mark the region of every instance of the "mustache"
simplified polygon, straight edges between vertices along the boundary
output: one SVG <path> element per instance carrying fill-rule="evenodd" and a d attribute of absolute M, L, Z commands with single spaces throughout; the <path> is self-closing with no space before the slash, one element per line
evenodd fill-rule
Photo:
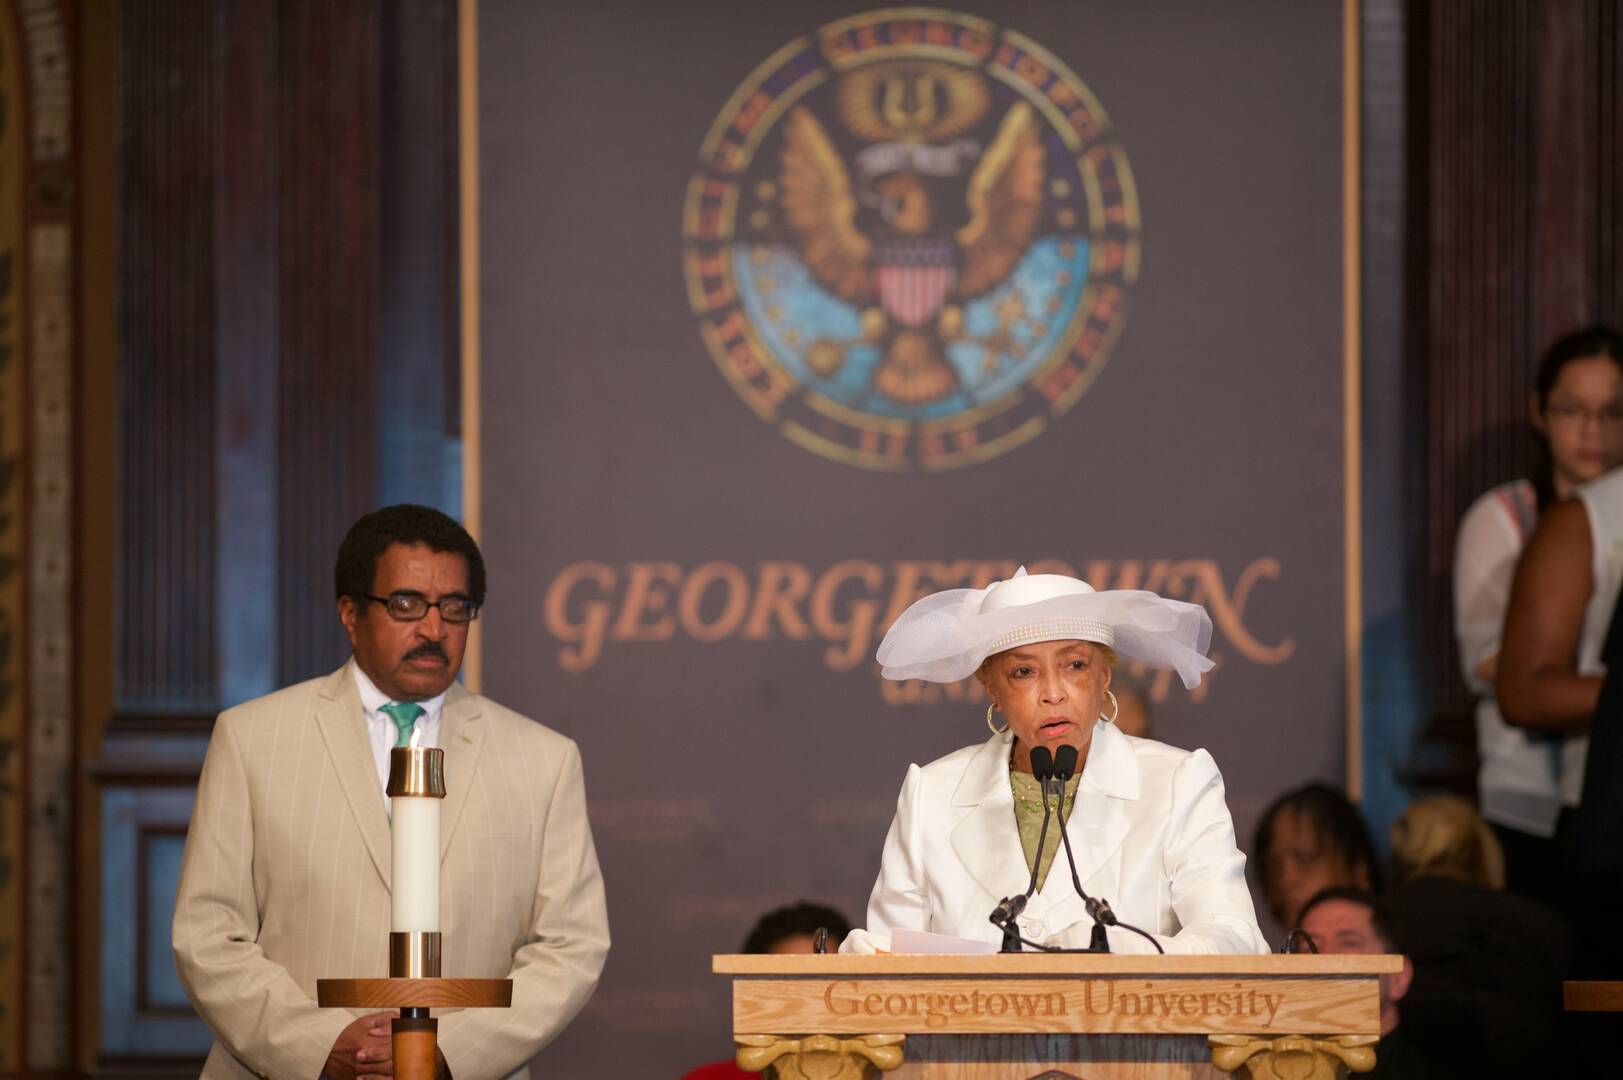
<path fill-rule="evenodd" d="M 442 646 L 437 642 L 429 641 L 418 645 L 403 655 L 402 661 L 408 661 L 423 658 L 435 658 L 448 665 L 449 659 Z"/>

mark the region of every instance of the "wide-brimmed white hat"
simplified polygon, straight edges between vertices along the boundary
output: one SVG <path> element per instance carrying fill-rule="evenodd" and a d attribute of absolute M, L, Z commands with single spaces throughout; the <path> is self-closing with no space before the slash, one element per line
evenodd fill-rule
<path fill-rule="evenodd" d="M 1111 646 L 1120 657 L 1176 670 L 1187 689 L 1199 685 L 1202 673 L 1215 666 L 1207 656 L 1213 624 L 1203 607 L 1141 590 L 1097 591 L 1081 579 L 1055 574 L 1029 575 L 1022 566 L 1012 578 L 992 583 L 985 589 L 949 589 L 917 600 L 894 622 L 878 648 L 877 658 L 887 679 L 954 682 L 973 674 L 987 657 L 1023 645 L 1056 640 L 1081 640 Z"/>

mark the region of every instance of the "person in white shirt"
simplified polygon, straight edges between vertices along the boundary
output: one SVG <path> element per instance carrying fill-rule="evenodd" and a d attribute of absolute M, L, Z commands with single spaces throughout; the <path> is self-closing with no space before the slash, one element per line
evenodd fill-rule
<path fill-rule="evenodd" d="M 1004 899 L 1025 895 L 1035 874 L 1035 891 L 1004 925 L 1039 947 L 1090 946 L 1096 918 L 1079 891 L 1112 905 L 1117 924 L 1102 914 L 1108 948 L 1117 952 L 1263 953 L 1268 950 L 1258 927 L 1218 768 L 1206 750 L 1190 752 L 1118 732 L 1110 680 L 1117 656 L 1175 669 L 1190 688 L 1207 669 L 1211 622 L 1203 607 L 1136 590 L 1096 592 L 1086 582 L 1060 575 L 1028 575 L 1024 572 L 983 589 L 948 590 L 922 599 L 901 615 L 880 645 L 878 657 L 885 678 L 953 682 L 976 673 L 992 702 L 985 715 L 992 737 L 907 772 L 862 929 L 852 931 L 840 948 L 850 954 L 893 949 L 893 934 L 904 929 L 997 943 L 1006 931 L 989 918 Z M 1057 799 L 1033 775 L 1039 749 L 1057 758 L 1067 749 L 1076 753 L 1077 768 Z M 1044 804 L 1059 804 L 1075 859 L 1074 879 L 1054 821 L 1043 832 Z"/>
<path fill-rule="evenodd" d="M 1567 733 L 1507 724 L 1494 689 L 1512 582 L 1519 557 L 1544 511 L 1623 461 L 1623 336 L 1606 327 L 1591 327 L 1566 335 L 1551 345 L 1540 364 L 1530 405 L 1531 422 L 1542 452 L 1532 476 L 1496 486 L 1475 501 L 1460 522 L 1454 566 L 1455 626 L 1464 681 L 1478 696 L 1476 716 L 1479 757 L 1478 790 L 1482 815 L 1493 827 L 1505 854 L 1509 890 L 1560 905 L 1560 861 L 1555 838 L 1561 807 L 1576 804 L 1576 791 L 1563 791 L 1582 775 L 1582 740 Z M 1578 762 L 1575 774 L 1565 761 L 1570 754 Z"/>

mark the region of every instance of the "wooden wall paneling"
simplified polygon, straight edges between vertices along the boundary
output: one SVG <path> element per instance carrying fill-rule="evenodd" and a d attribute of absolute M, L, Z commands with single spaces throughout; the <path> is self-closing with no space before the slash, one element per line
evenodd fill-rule
<path fill-rule="evenodd" d="M 1423 554 L 1415 587 L 1421 619 L 1417 647 L 1429 719 L 1414 750 L 1407 778 L 1413 785 L 1470 790 L 1475 778 L 1474 727 L 1469 698 L 1460 677 L 1453 631 L 1452 572 L 1458 521 L 1472 500 L 1493 485 L 1526 473 L 1532 448 L 1525 422 L 1526 390 L 1532 375 L 1533 331 L 1529 304 L 1535 113 L 1531 82 L 1535 49 L 1536 4 L 1526 0 L 1484 5 L 1461 0 L 1433 0 L 1419 9 L 1421 48 L 1414 52 L 1424 137 L 1412 166 L 1423 178 L 1424 247 L 1416 259 L 1415 278 L 1426 283 L 1424 311 L 1416 315 L 1424 360 Z"/>
<path fill-rule="evenodd" d="M 20 1072 L 26 1065 L 27 907 L 28 773 L 27 647 L 28 473 L 29 438 L 23 264 L 26 248 L 24 177 L 27 156 L 24 135 L 16 124 L 0 125 L 0 1072 Z M 9 6 L 0 11 L 0 107 L 9 115 L 26 110 L 25 65 L 21 38 Z"/>
<path fill-rule="evenodd" d="M 334 4 L 319 0 L 291 0 L 278 6 L 281 92 L 278 254 L 280 287 L 278 417 L 278 685 L 286 685 L 332 670 L 349 655 L 336 617 L 331 582 L 334 553 L 349 523 L 372 506 L 375 497 L 380 265 L 379 0 Z"/>
<path fill-rule="evenodd" d="M 1616 0 L 1599 3 L 1593 26 L 1593 39 L 1596 51 L 1596 138 L 1595 247 L 1594 318 L 1615 327 L 1623 325 L 1623 4 Z"/>
<path fill-rule="evenodd" d="M 121 277 L 118 684 L 120 706 L 136 709 L 211 709 L 217 702 L 214 602 L 215 562 L 215 400 L 214 136 L 217 108 L 213 10 L 210 0 L 126 0 L 120 9 Z"/>
<path fill-rule="evenodd" d="M 1619 0 L 1512 0 L 1495 4 L 1433 0 L 1423 8 L 1428 46 L 1418 57 L 1430 103 L 1425 111 L 1427 245 L 1422 268 L 1430 286 L 1422 325 L 1427 373 L 1425 567 L 1418 589 L 1425 626 L 1422 648 L 1434 714 L 1431 734 L 1469 752 L 1470 702 L 1458 669 L 1452 626 L 1451 574 L 1458 519 L 1472 500 L 1494 484 L 1529 474 L 1535 454 L 1526 414 L 1538 360 L 1552 339 L 1585 323 L 1621 317 L 1619 231 L 1623 219 L 1620 51 Z M 1448 781 L 1453 777 L 1419 768 L 1417 778 Z"/>
<path fill-rule="evenodd" d="M 1598 235 L 1597 194 L 1600 160 L 1597 132 L 1601 105 L 1598 80 L 1599 42 L 1595 33 L 1600 6 L 1592 0 L 1543 0 L 1536 12 L 1535 104 L 1537 119 L 1533 152 L 1535 184 L 1531 228 L 1533 244 L 1532 312 L 1534 349 L 1540 352 L 1556 337 L 1590 321 L 1594 317 Z"/>
<path fill-rule="evenodd" d="M 109 787 L 103 793 L 101 830 L 105 841 L 101 965 L 100 1057 L 97 1072 L 115 1074 L 150 1070 L 156 1065 L 171 1065 L 174 1075 L 195 1075 L 214 1038 L 183 997 L 176 999 L 178 980 L 167 943 L 178 870 L 174 845 L 183 839 L 195 796 L 193 789 L 145 785 Z"/>
<path fill-rule="evenodd" d="M 117 533 L 118 396 L 119 210 L 117 8 L 109 4 L 79 5 L 81 53 L 81 152 L 79 180 L 81 222 L 79 376 L 74 414 L 77 425 L 77 504 L 75 644 L 77 739 L 81 763 L 101 754 L 104 729 L 115 708 L 118 556 Z M 76 1064 L 81 1074 L 93 1070 L 99 1041 L 100 899 L 100 790 L 93 777 L 79 769 L 74 827 L 77 846 L 75 902 L 77 931 L 75 980 Z"/>
<path fill-rule="evenodd" d="M 278 253 L 277 25 L 275 0 L 235 0 L 214 6 L 220 58 L 218 123 L 214 136 L 218 187 L 215 211 L 218 400 L 216 404 L 218 533 L 215 538 L 219 585 L 215 597 L 221 705 L 237 704 L 276 688 L 278 647 L 277 618 Z"/>
<path fill-rule="evenodd" d="M 1452 628 L 1451 574 L 1458 519 L 1471 501 L 1493 484 L 1526 473 L 1531 445 L 1526 434 L 1525 395 L 1531 376 L 1532 335 L 1528 316 L 1529 240 L 1523 208 L 1531 205 L 1533 116 L 1527 88 L 1532 59 L 1532 5 L 1524 1 L 1483 6 L 1450 0 L 1432 5 L 1430 97 L 1429 379 L 1427 389 L 1428 528 L 1426 654 L 1434 659 L 1432 694 L 1437 707 L 1462 711 L 1466 704 L 1458 677 Z"/>

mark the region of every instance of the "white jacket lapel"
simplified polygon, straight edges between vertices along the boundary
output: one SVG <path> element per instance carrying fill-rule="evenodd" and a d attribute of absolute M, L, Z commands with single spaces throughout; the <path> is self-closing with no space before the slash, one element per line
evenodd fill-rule
<path fill-rule="evenodd" d="M 999 899 L 1025 891 L 1029 878 L 1014 816 L 1013 795 L 1008 776 L 1011 737 L 1006 734 L 991 738 L 971 760 L 951 798 L 952 806 L 969 808 L 950 834 L 951 847 L 974 879 L 988 895 Z"/>

